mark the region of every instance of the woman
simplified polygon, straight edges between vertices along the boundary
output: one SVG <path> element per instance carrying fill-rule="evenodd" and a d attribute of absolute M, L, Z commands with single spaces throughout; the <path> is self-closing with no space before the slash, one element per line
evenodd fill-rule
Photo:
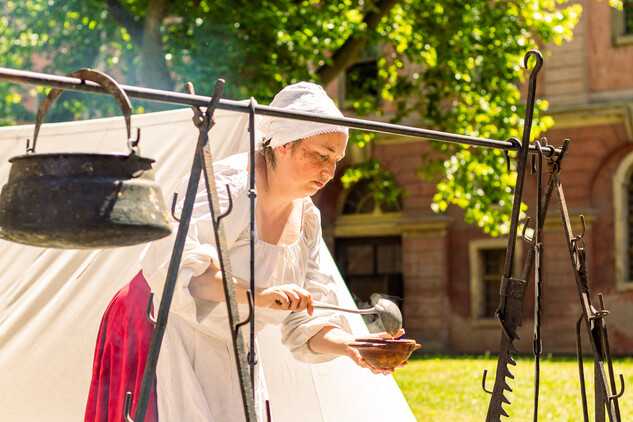
<path fill-rule="evenodd" d="M 339 356 L 346 356 L 375 373 L 391 373 L 369 366 L 349 343 L 355 341 L 344 316 L 338 313 L 313 309 L 315 301 L 337 304 L 334 279 L 321 271 L 319 250 L 321 239 L 320 213 L 309 198 L 334 177 L 337 163 L 344 157 L 348 134 L 347 127 L 271 117 L 265 117 L 260 126 L 265 139 L 257 149 L 255 167 L 256 200 L 255 213 L 255 326 L 258 331 L 266 324 L 282 324 L 282 341 L 299 361 L 315 363 L 328 361 Z M 173 298 L 170 315 L 157 365 L 156 391 L 158 418 L 164 421 L 234 421 L 243 419 L 242 401 L 234 358 L 220 269 L 207 197 L 202 181 L 198 191 Z M 221 210 L 227 209 L 229 190 L 234 208 L 222 221 L 225 233 L 230 261 L 241 315 L 246 318 L 248 310 L 246 295 L 250 277 L 249 200 L 249 156 L 244 153 L 213 163 Z M 343 116 L 321 87 L 311 83 L 302 82 L 285 88 L 274 98 L 271 106 L 332 116 Z M 157 298 L 161 297 L 173 244 L 173 236 L 153 243 L 146 250 L 141 259 L 143 275 Z M 255 385 L 257 416 L 263 418 L 266 391 L 260 365 L 256 365 Z M 181 183 L 181 192 L 186 185 L 187 177 Z"/>

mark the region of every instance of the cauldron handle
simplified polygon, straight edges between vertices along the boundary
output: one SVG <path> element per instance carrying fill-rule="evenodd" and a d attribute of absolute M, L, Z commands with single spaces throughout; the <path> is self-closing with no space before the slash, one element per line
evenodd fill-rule
<path fill-rule="evenodd" d="M 86 79 L 99 84 L 114 97 L 123 113 L 125 120 L 127 132 L 127 140 L 131 141 L 131 104 L 125 92 L 113 78 L 106 74 L 97 70 L 85 68 L 76 71 L 67 76 L 82 79 L 82 85 Z M 61 94 L 65 90 L 56 88 L 50 91 L 39 106 L 36 117 L 32 147 L 28 148 L 27 153 L 34 153 L 39 132 L 41 125 L 48 110 L 52 104 Z"/>

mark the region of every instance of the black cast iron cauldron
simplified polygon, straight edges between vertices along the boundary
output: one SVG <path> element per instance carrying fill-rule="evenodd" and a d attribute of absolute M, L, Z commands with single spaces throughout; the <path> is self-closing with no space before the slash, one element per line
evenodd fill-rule
<path fill-rule="evenodd" d="M 48 109 L 52 103 L 64 90 L 52 89 L 40 106 L 37 114 L 32 148 L 27 148 L 27 154 L 9 159 L 12 164 L 8 182 L 4 185 L 0 194 L 0 238 L 28 245 L 55 248 L 77 249 L 100 248 L 135 245 L 164 237 L 170 234 L 171 227 L 160 187 L 156 184 L 152 167 L 154 160 L 138 156 L 138 140 L 131 142 L 131 105 L 125 93 L 114 79 L 103 73 L 90 69 L 81 69 L 68 76 L 99 83 L 115 97 L 125 117 L 130 154 L 64 153 L 34 154 L 39 130 Z"/>

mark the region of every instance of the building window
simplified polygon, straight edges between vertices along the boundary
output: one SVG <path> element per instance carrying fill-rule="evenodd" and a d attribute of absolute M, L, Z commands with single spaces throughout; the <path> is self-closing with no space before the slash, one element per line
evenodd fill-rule
<path fill-rule="evenodd" d="M 624 0 L 623 3 L 623 12 L 622 10 L 623 18 L 623 34 L 633 34 L 633 0 Z"/>
<path fill-rule="evenodd" d="M 630 153 L 623 158 L 614 175 L 613 180 L 614 216 L 615 262 L 616 289 L 621 290 L 633 290 L 633 153 Z"/>
<path fill-rule="evenodd" d="M 346 197 L 341 213 L 343 215 L 387 213 L 400 212 L 402 209 L 402 197 L 400 197 L 396 203 L 391 205 L 383 204 L 381 205 L 376 202 L 374 198 L 374 193 L 371 191 L 370 186 L 371 181 L 368 179 L 361 179 L 351 187 L 349 192 Z"/>
<path fill-rule="evenodd" d="M 340 97 L 345 106 L 350 107 L 354 99 L 370 96 L 375 98 L 379 94 L 378 81 L 378 70 L 379 48 L 378 44 L 371 44 L 364 47 L 360 52 L 358 60 L 344 72 L 343 76 L 340 81 Z"/>
<path fill-rule="evenodd" d="M 471 317 L 474 324 L 491 321 L 496 322 L 494 315 L 500 301 L 499 291 L 504 271 L 507 246 L 507 239 L 497 238 L 493 239 L 479 239 L 471 241 L 469 245 L 469 255 L 471 282 Z M 514 259 L 513 268 L 514 273 L 520 270 L 521 263 L 520 258 L 521 251 L 519 242 L 517 242 Z"/>
<path fill-rule="evenodd" d="M 335 242 L 335 254 L 337 266 L 344 280 L 358 307 L 364 308 L 371 306 L 381 297 L 386 297 L 392 300 L 402 308 L 403 296 L 402 255 L 402 243 L 400 237 L 392 236 L 388 237 L 350 238 L 338 238 Z M 376 317 L 372 315 L 363 315 L 372 332 L 372 324 L 376 324 Z"/>
<path fill-rule="evenodd" d="M 478 310 L 478 318 L 493 318 L 496 310 L 499 304 L 499 294 L 504 268 L 506 249 L 500 249 L 481 249 L 479 252 L 481 256 L 483 270 L 481 275 L 483 299 L 480 307 Z"/>
<path fill-rule="evenodd" d="M 622 10 L 615 8 L 611 8 L 611 23 L 612 41 L 615 46 L 633 44 L 633 0 L 623 0 L 623 5 Z"/>

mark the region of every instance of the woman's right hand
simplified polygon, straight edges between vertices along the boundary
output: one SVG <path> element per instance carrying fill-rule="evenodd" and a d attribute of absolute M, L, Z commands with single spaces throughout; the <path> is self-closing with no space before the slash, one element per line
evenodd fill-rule
<path fill-rule="evenodd" d="M 307 310 L 308 314 L 312 315 L 314 308 L 313 299 L 311 293 L 295 284 L 282 284 L 284 285 L 273 286 L 262 290 L 256 295 L 255 302 L 256 306 L 272 308 L 272 309 L 296 311 Z"/>

